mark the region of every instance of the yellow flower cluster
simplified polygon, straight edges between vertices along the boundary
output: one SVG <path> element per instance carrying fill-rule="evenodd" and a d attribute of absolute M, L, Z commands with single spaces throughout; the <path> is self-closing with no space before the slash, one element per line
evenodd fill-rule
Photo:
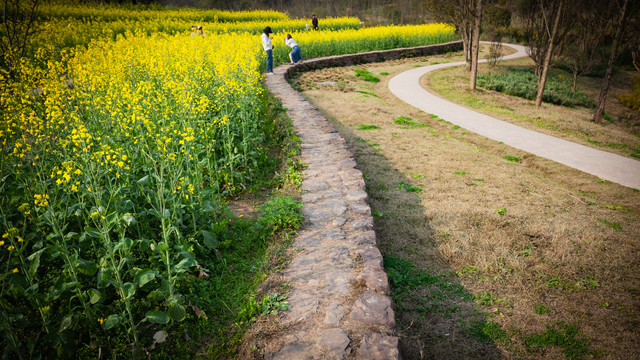
<path fill-rule="evenodd" d="M 10 241 L 9 246 L 7 246 L 7 251 L 11 252 L 12 251 L 16 249 L 15 245 L 21 245 L 24 241 L 22 237 L 18 236 L 19 232 L 18 228 L 12 227 L 14 228 L 9 228 L 2 236 L 2 240 L 0 240 L 0 247 L 5 245 L 6 241 Z M 15 269 L 13 272 L 16 273 Z"/>
<path fill-rule="evenodd" d="M 47 194 L 35 194 L 34 197 L 34 204 L 39 207 L 45 207 L 49 204 L 48 199 L 49 201 L 49 195 Z"/>
<path fill-rule="evenodd" d="M 142 22 L 165 18 L 170 19 L 212 21 L 226 22 L 261 21 L 285 20 L 289 17 L 284 13 L 273 10 L 229 11 L 213 9 L 209 10 L 204 10 L 185 8 L 171 8 L 158 6 L 153 8 L 135 9 L 115 5 L 103 4 L 99 6 L 91 6 L 89 5 L 77 6 L 66 4 L 48 4 L 43 7 L 43 13 L 49 18 L 71 18 L 81 20 L 98 20 L 104 22 L 110 22 L 117 21 L 121 19 L 128 19 Z"/>
<path fill-rule="evenodd" d="M 438 23 L 432 24 L 397 26 L 388 26 L 370 27 L 357 30 L 348 29 L 335 31 L 318 31 L 297 33 L 293 35 L 305 54 L 310 54 L 314 56 L 322 56 L 335 54 L 356 53 L 365 50 L 379 50 L 410 46 L 426 45 L 445 42 L 454 39 L 455 28 L 447 24 Z"/>

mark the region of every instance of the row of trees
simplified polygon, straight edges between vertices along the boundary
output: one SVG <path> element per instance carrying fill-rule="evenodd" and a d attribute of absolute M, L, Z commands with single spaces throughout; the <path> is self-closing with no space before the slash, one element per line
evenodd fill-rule
<path fill-rule="evenodd" d="M 603 62 L 603 58 L 608 58 L 607 66 L 594 116 L 594 122 L 601 122 L 604 114 L 604 106 L 615 64 L 621 53 L 630 50 L 636 68 L 640 68 L 640 2 L 628 0 L 520 0 L 516 1 L 492 0 L 426 0 L 426 7 L 438 20 L 454 23 L 459 30 L 463 40 L 465 57 L 471 72 L 470 88 L 475 90 L 477 72 L 478 44 L 482 26 L 494 41 L 508 27 L 510 22 L 516 22 L 516 28 L 521 29 L 519 33 L 529 49 L 529 54 L 535 65 L 535 72 L 539 77 L 536 105 L 541 105 L 548 72 L 552 59 L 562 57 L 566 67 L 570 69 L 574 78 L 574 90 L 578 76 L 593 71 L 595 67 Z M 608 50 L 608 57 L 604 54 Z"/>

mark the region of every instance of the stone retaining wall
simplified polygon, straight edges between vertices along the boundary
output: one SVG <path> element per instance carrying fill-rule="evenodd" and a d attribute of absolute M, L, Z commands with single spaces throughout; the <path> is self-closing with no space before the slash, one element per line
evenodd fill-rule
<path fill-rule="evenodd" d="M 402 48 L 361 53 L 335 56 L 331 56 L 306 60 L 293 66 L 287 66 L 285 74 L 285 78 L 289 78 L 298 72 L 304 72 L 329 67 L 338 67 L 385 61 L 397 59 L 432 55 L 462 50 L 462 41 L 454 41 L 446 43 L 434 45 L 430 45 L 408 48 Z"/>
<path fill-rule="evenodd" d="M 303 173 L 302 196 L 305 223 L 299 232 L 293 245 L 298 251 L 282 274 L 291 287 L 289 298 L 290 309 L 282 313 L 279 320 L 282 329 L 276 338 L 268 344 L 265 355 L 266 359 L 338 359 L 351 358 L 371 360 L 380 359 L 400 359 L 398 339 L 395 335 L 395 317 L 389 293 L 388 279 L 383 267 L 382 256 L 376 245 L 376 237 L 363 177 L 345 141 L 324 116 L 286 83 L 286 78 L 297 72 L 330 66 L 341 66 L 413 56 L 422 56 L 461 49 L 460 41 L 444 44 L 305 60 L 302 64 L 277 66 L 274 75 L 267 76 L 266 82 L 269 89 L 283 104 L 301 140 L 302 160 L 307 166 Z"/>

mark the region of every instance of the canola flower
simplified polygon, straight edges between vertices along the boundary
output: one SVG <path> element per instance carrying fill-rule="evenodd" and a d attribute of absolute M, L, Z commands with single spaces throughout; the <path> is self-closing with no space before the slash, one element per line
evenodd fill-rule
<path fill-rule="evenodd" d="M 346 29 L 334 31 L 322 31 L 300 32 L 291 34 L 303 51 L 303 57 L 316 57 L 364 52 L 369 51 L 436 44 L 456 40 L 455 27 L 447 24 L 436 23 L 432 24 L 397 26 L 384 26 L 364 28 L 359 30 Z M 277 41 L 274 50 L 274 62 L 283 63 L 289 62 L 288 54 L 290 50 L 285 46 L 277 46 Z M 273 36 L 277 39 L 285 35 L 279 32 Z"/>
<path fill-rule="evenodd" d="M 240 33 L 244 32 L 260 34 L 267 23 L 275 30 L 290 32 L 303 31 L 311 20 L 299 19 L 279 19 L 266 22 L 265 20 L 227 22 L 207 21 L 198 18 L 193 20 L 170 17 L 161 17 L 144 20 L 138 20 L 125 17 L 105 23 L 99 19 L 93 18 L 55 18 L 45 21 L 40 25 L 42 29 L 35 35 L 33 42 L 40 46 L 42 52 L 45 48 L 53 56 L 61 49 L 88 46 L 93 39 L 116 39 L 120 36 L 130 36 L 134 33 L 150 35 L 155 33 L 178 34 L 187 34 L 191 32 L 191 27 L 196 24 L 202 26 L 208 36 L 219 33 Z M 360 19 L 353 17 L 323 18 L 323 30 L 360 29 Z"/>
<path fill-rule="evenodd" d="M 98 340 L 116 326 L 126 326 L 126 333 L 136 337 L 136 325 L 147 320 L 144 308 L 130 306 L 141 298 L 151 308 L 180 315 L 181 297 L 175 286 L 196 265 L 193 247 L 201 246 L 202 230 L 209 228 L 218 220 L 211 204 L 219 194 L 234 194 L 259 175 L 260 162 L 269 157 L 267 150 L 268 131 L 275 122 L 267 117 L 263 77 L 264 55 L 255 29 L 261 21 L 242 25 L 213 18 L 222 33 L 212 31 L 206 38 L 190 37 L 182 27 L 193 20 L 192 14 L 174 17 L 170 9 L 149 10 L 149 14 L 130 13 L 127 19 L 121 8 L 108 8 L 103 12 L 90 8 L 75 13 L 62 7 L 59 15 L 52 15 L 38 42 L 42 45 L 18 65 L 14 78 L 0 71 L 0 174 L 4 180 L 0 202 L 0 263 L 5 264 L 3 283 L 2 320 L 20 313 L 26 321 L 0 325 L 14 333 L 14 339 L 58 339 L 47 334 L 62 328 L 88 329 Z M 427 44 L 453 40 L 453 28 L 442 24 L 399 27 L 383 27 L 317 32 L 298 31 L 293 33 L 306 57 L 320 56 Z M 281 24 L 280 31 L 301 26 L 302 22 L 266 14 L 264 18 Z M 275 41 L 276 61 L 286 61 L 289 49 Z M 155 294 L 152 301 L 146 298 L 152 285 Z M 46 345 L 53 349 L 61 344 L 53 342 Z M 97 355 L 85 346 L 86 354 Z"/>
<path fill-rule="evenodd" d="M 80 6 L 68 4 L 47 4 L 41 8 L 41 16 L 46 19 L 63 18 L 86 19 L 94 19 L 104 23 L 126 19 L 138 21 L 146 21 L 167 18 L 182 20 L 212 22 L 268 21 L 289 20 L 288 14 L 272 10 L 230 11 L 213 9 L 209 10 L 204 10 L 185 8 L 176 9 L 171 7 L 156 6 L 136 7 L 129 6 L 109 5 L 91 6 L 87 4 Z"/>

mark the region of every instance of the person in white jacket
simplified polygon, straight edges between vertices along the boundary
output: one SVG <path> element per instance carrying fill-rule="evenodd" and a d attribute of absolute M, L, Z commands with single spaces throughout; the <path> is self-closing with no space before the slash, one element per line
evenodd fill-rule
<path fill-rule="evenodd" d="M 292 38 L 290 34 L 287 34 L 284 39 L 285 44 L 290 47 L 292 48 L 292 50 L 289 54 L 289 58 L 290 58 L 292 64 L 296 63 L 302 60 L 301 53 L 301 51 L 296 41 Z"/>
<path fill-rule="evenodd" d="M 272 32 L 271 28 L 269 26 L 265 27 L 261 36 L 262 38 L 262 44 L 267 56 L 266 62 L 267 68 L 267 74 L 272 76 L 273 72 L 273 53 L 272 55 L 273 46 L 271 40 L 274 38 L 269 36 Z"/>

